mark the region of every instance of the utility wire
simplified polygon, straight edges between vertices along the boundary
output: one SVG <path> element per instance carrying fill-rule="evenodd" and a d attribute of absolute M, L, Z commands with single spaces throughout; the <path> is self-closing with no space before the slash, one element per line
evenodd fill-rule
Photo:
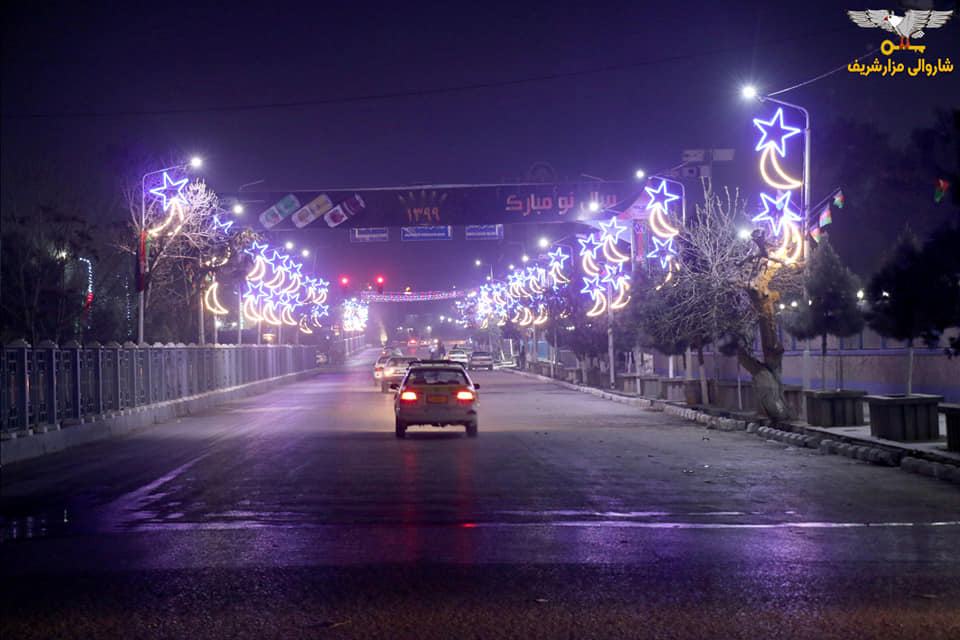
<path fill-rule="evenodd" d="M 823 30 L 790 38 L 775 38 L 748 45 L 738 45 L 699 52 L 617 65 L 612 65 L 577 71 L 541 75 L 509 80 L 459 85 L 448 87 L 438 87 L 407 91 L 388 92 L 348 97 L 241 105 L 143 110 L 127 110 L 92 112 L 26 113 L 2 115 L 2 119 L 11 120 L 70 118 L 85 118 L 168 115 L 222 112 L 233 112 L 366 102 L 408 97 L 417 97 L 474 90 L 506 87 L 630 69 L 691 59 L 706 56 L 724 54 L 748 48 L 781 45 L 785 42 L 825 37 L 825 35 L 847 29 L 843 26 L 830 30 Z"/>
<path fill-rule="evenodd" d="M 879 47 L 857 58 L 850 63 L 847 63 L 829 71 L 795 85 L 765 95 L 772 97 L 810 84 L 846 68 L 853 62 L 858 62 L 863 59 L 872 56 L 881 51 L 881 47 Z"/>

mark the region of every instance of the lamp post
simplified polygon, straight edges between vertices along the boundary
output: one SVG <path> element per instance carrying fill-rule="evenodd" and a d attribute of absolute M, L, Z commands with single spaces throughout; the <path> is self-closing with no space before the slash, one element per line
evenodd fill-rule
<path fill-rule="evenodd" d="M 809 257 L 808 224 L 811 188 L 810 181 L 811 141 L 810 118 L 808 110 L 801 106 L 764 95 L 758 94 L 754 87 L 746 86 L 742 91 L 742 95 L 749 99 L 754 98 L 761 102 L 770 102 L 799 111 L 804 115 L 804 125 L 803 129 L 804 145 L 802 177 L 801 206 L 801 249 L 805 265 Z M 803 380 L 803 386 L 804 392 L 810 388 L 810 357 L 809 344 L 805 340 L 802 358 Z M 806 416 L 806 404 L 801 402 L 801 409 L 804 419 Z M 803 298 L 807 297 L 804 289 Z"/>
<path fill-rule="evenodd" d="M 145 210 L 146 191 L 146 179 L 150 176 L 159 174 L 176 169 L 181 169 L 188 166 L 195 168 L 199 168 L 202 164 L 202 159 L 198 157 L 194 157 L 188 162 L 182 163 L 161 169 L 145 173 L 142 177 L 141 182 L 141 204 L 140 227 L 141 235 L 139 241 L 140 252 L 144 250 L 146 229 L 145 228 L 146 208 Z M 142 344 L 144 340 L 144 310 L 146 282 L 146 272 L 141 275 L 143 279 L 140 284 L 138 302 L 138 336 L 137 343 Z M 139 259 L 145 260 L 145 256 L 139 256 Z"/>

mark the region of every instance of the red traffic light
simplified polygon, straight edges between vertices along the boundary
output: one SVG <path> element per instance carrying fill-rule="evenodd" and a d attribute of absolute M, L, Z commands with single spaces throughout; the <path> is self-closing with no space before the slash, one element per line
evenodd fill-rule
<path fill-rule="evenodd" d="M 348 285 L 349 281 L 349 278 L 345 276 L 344 276 L 340 278 L 341 285 L 345 286 Z"/>
<path fill-rule="evenodd" d="M 376 279 L 376 280 L 378 284 L 382 284 L 384 283 L 384 279 L 382 276 L 378 276 Z"/>

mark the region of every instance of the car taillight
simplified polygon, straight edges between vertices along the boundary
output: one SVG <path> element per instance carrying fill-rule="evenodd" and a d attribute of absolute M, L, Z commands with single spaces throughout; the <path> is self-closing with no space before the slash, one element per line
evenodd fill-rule
<path fill-rule="evenodd" d="M 384 375 L 388 376 L 392 376 L 395 372 L 394 368 L 386 368 L 384 371 Z"/>
<path fill-rule="evenodd" d="M 405 391 L 401 393 L 400 400 L 403 401 L 416 401 L 417 397 L 416 393 L 412 391 Z"/>
<path fill-rule="evenodd" d="M 471 401 L 475 398 L 473 392 L 466 390 L 462 390 L 457 393 L 457 399 L 461 401 Z"/>

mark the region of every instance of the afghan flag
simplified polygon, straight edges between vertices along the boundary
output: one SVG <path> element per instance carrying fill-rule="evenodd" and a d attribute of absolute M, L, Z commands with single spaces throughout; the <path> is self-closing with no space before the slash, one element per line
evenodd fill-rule
<path fill-rule="evenodd" d="M 820 242 L 821 232 L 819 227 L 813 227 L 810 231 L 811 237 L 818 243 Z"/>
<path fill-rule="evenodd" d="M 819 219 L 819 227 L 822 227 L 828 224 L 832 224 L 832 218 L 830 205 L 828 204 L 825 208 L 820 214 Z"/>
<path fill-rule="evenodd" d="M 950 183 L 943 179 L 938 178 L 936 182 L 934 198 L 935 203 L 939 203 L 944 196 L 947 190 L 950 185 Z"/>
<path fill-rule="evenodd" d="M 844 196 L 842 190 L 838 190 L 834 197 L 833 201 L 833 205 L 839 208 L 843 208 L 844 204 Z"/>

